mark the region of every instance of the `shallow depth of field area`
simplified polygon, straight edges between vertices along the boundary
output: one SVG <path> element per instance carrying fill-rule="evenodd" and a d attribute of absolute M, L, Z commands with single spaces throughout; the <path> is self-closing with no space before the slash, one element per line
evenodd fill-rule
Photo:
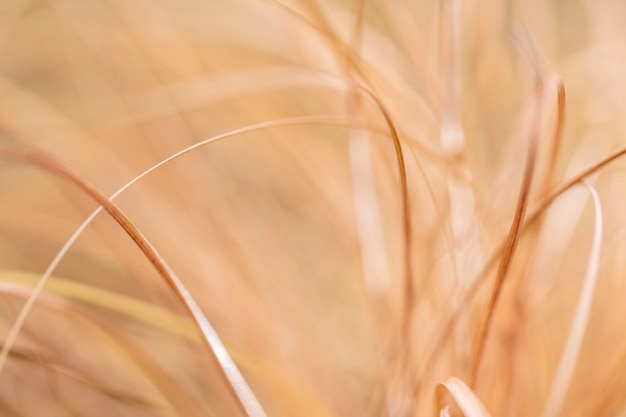
<path fill-rule="evenodd" d="M 626 416 L 626 256 L 626 2 L 612 0 L 2 0 L 0 8 L 0 416 L 358 417 L 485 416 Z"/>

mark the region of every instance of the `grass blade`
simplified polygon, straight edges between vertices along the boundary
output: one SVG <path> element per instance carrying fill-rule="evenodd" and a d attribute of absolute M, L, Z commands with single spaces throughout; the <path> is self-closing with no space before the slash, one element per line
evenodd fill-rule
<path fill-rule="evenodd" d="M 576 362 L 582 345 L 590 313 L 598 275 L 600 258 L 602 246 L 603 226 L 603 219 L 601 203 L 596 190 L 591 186 L 584 183 L 592 196 L 595 214 L 594 229 L 588 265 L 585 275 L 584 282 L 565 346 L 550 390 L 542 416 L 547 417 L 556 417 L 562 406 L 575 369 Z"/>
<path fill-rule="evenodd" d="M 472 366 L 472 384 L 475 385 L 490 328 L 498 301 L 522 232 L 527 205 L 535 167 L 537 146 L 543 105 L 543 87 L 537 91 L 536 106 L 530 128 L 530 134 L 525 169 L 514 216 L 504 248 L 497 273 L 484 318 L 478 332 L 478 345 L 476 349 Z"/>
<path fill-rule="evenodd" d="M 443 389 L 447 390 L 463 413 L 467 417 L 490 417 L 490 413 L 488 411 L 473 391 L 461 380 L 455 377 L 450 377 L 445 382 L 440 384 L 437 392 L 439 407 L 439 415 L 450 415 L 449 409 L 444 406 L 443 396 Z"/>
<path fill-rule="evenodd" d="M 304 116 L 265 122 L 248 126 L 218 135 L 199 142 L 184 149 L 156 164 L 127 183 L 108 198 L 98 192 L 97 198 L 109 203 L 141 179 L 162 166 L 183 155 L 208 144 L 249 132 L 276 127 L 312 124 L 318 123 L 322 124 L 351 126 L 359 123 L 353 120 L 331 116 Z M 0 353 L 0 372 L 2 371 L 10 350 L 32 307 L 42 289 L 62 259 L 73 244 L 92 221 L 106 207 L 99 199 L 102 205 L 95 210 L 77 229 L 57 254 L 44 273 L 23 307 L 9 333 Z M 232 380 L 247 385 L 241 378 L 237 376 L 238 370 L 216 334 L 210 340 L 215 343 L 222 359 L 226 360 L 225 366 L 237 370 Z M 6 157 L 23 158 L 33 157 L 33 162 L 43 155 L 35 151 L 26 151 L 7 150 L 3 152 Z M 160 272 L 166 277 L 173 273 L 159 263 L 154 254 L 149 256 L 156 261 Z M 209 323 L 203 329 L 200 325 L 201 332 L 214 332 Z M 47 158 L 45 157 L 38 162 L 46 164 Z M 185 290 L 179 294 L 185 294 L 190 298 L 190 294 Z M 199 309 L 196 313 L 203 316 Z M 154 249 L 145 248 L 149 252 Z M 197 304 L 192 300 L 192 305 Z M 92 191 L 97 191 L 92 187 Z"/>
<path fill-rule="evenodd" d="M 137 227 L 130 220 L 114 203 L 92 185 L 72 171 L 71 169 L 44 152 L 34 149 L 19 149 L 13 155 L 16 159 L 31 163 L 59 176 L 75 184 L 100 204 L 110 214 L 135 242 L 176 295 L 190 315 L 201 332 L 205 341 L 218 363 L 223 374 L 227 380 L 228 384 L 246 415 L 250 417 L 265 417 L 266 414 L 221 341 L 216 332 L 191 295 L 183 284 Z M 14 338 L 5 342 L 5 347 L 10 347 L 9 342 L 13 343 L 17 336 L 17 332 L 9 334 Z M 6 361 L 6 353 L 3 360 Z"/>

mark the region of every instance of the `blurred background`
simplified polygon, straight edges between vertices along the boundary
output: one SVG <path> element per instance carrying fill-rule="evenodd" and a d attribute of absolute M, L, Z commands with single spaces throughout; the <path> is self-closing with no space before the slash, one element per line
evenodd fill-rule
<path fill-rule="evenodd" d="M 588 180 L 600 197 L 604 221 L 599 273 L 583 342 L 557 410 L 546 412 L 589 261 L 596 214 L 587 189 L 576 185 L 543 211 L 540 220 L 525 228 L 503 288 L 475 381 L 471 372 L 496 268 L 482 272 L 507 234 L 515 212 L 533 129 L 538 131 L 537 155 L 527 213 L 551 190 L 626 142 L 626 3 L 621 1 L 371 0 L 1 0 L 0 5 L 0 151 L 28 145 L 52 154 L 107 196 L 169 156 L 206 139 L 218 138 L 158 168 L 114 199 L 186 285 L 214 327 L 269 416 L 403 416 L 437 414 L 436 385 L 454 375 L 465 381 L 493 416 L 564 415 L 623 415 L 626 405 L 625 280 L 625 163 L 619 159 L 601 168 Z M 152 265 L 110 216 L 100 213 L 61 260 L 32 309 L 0 374 L 0 411 L 5 416 L 227 416 L 244 415 L 188 314 Z M 98 205 L 83 190 L 47 171 L 0 154 L 0 334 L 5 338 L 31 291 L 69 237 Z M 560 143 L 552 137 L 558 121 L 557 80 L 562 80 L 567 96 L 565 123 Z M 402 145 L 404 168 L 399 167 L 394 128 Z"/>

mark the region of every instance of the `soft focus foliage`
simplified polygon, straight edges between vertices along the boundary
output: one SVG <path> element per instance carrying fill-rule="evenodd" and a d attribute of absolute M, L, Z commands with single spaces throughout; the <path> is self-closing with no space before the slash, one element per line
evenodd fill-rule
<path fill-rule="evenodd" d="M 48 152 L 107 195 L 172 154 L 208 138 L 253 126 L 194 150 L 158 168 L 114 200 L 181 279 L 210 320 L 268 416 L 421 416 L 425 415 L 562 416 L 622 415 L 626 410 L 626 340 L 624 333 L 626 277 L 625 162 L 618 158 L 597 167 L 584 186 L 577 184 L 546 200 L 556 188 L 626 143 L 626 2 L 615 0 L 414 0 L 3 0 L 0 4 L 0 336 L 5 338 L 31 291 L 63 244 L 98 205 L 82 190 L 50 172 L 11 157 L 11 150 L 29 146 Z M 8 416 L 238 416 L 242 410 L 188 314 L 145 256 L 107 213 L 101 213 L 72 246 L 38 297 L 0 374 L 0 414 Z M 565 120 L 559 105 L 559 79 L 566 90 Z M 531 182 L 526 201 L 522 191 L 524 178 Z M 591 307 L 578 302 L 583 287 Z M 561 360 L 570 345 L 574 362 Z"/>

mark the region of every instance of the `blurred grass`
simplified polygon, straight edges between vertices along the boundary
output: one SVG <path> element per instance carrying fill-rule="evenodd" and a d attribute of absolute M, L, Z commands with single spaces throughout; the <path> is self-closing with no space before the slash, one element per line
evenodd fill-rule
<path fill-rule="evenodd" d="M 4 0 L 0 8 L 0 150 L 26 144 L 50 152 L 109 195 L 143 171 L 184 148 L 211 137 L 258 123 L 305 116 L 344 118 L 344 124 L 302 124 L 250 131 L 194 150 L 150 174 L 115 200 L 184 282 L 222 338 L 268 415 L 373 416 L 433 415 L 442 405 L 434 394 L 440 382 L 473 393 L 444 398 L 452 413 L 468 412 L 461 403 L 474 395 L 494 417 L 542 414 L 566 343 L 592 248 L 595 213 L 588 192 L 578 185 L 555 200 L 538 221 L 524 231 L 503 284 L 474 385 L 470 374 L 495 273 L 486 274 L 475 295 L 468 295 L 480 272 L 509 231 L 520 189 L 531 129 L 538 128 L 538 153 L 528 205 L 530 212 L 545 193 L 625 143 L 626 4 L 617 0 L 583 1 L 365 1 L 359 26 L 359 1 L 333 0 L 126 1 L 102 0 Z M 241 411 L 176 298 L 134 244 L 108 216 L 100 214 L 63 259 L 35 305 L 0 377 L 0 415 L 111 415 L 150 416 L 239 415 Z M 625 411 L 626 340 L 623 336 L 625 251 L 624 161 L 619 158 L 588 179 L 601 200 L 604 229 L 597 284 L 582 344 L 559 416 L 619 415 Z M 27 295 L 63 244 L 96 206 L 81 190 L 37 168 L 3 159 L 0 163 L 0 334 L 6 335 Z M 363 90 L 371 91 L 398 130 L 405 158 L 412 226 L 410 231 L 413 295 L 406 295 L 401 191 L 396 156 L 381 109 Z M 567 99 L 563 137 L 549 178 L 557 98 L 549 83 L 556 74 L 564 83 Z M 532 123 L 538 85 L 546 86 L 540 122 Z M 411 312 L 406 335 L 402 330 L 407 310 Z"/>

